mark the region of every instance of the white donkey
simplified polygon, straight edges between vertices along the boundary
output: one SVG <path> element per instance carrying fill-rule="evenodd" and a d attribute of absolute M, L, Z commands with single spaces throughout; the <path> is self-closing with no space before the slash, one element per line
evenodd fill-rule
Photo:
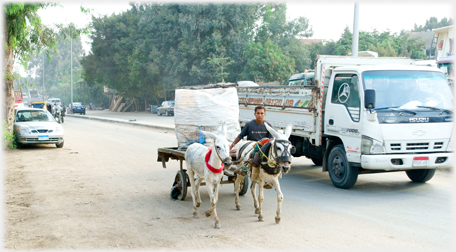
<path fill-rule="evenodd" d="M 191 144 L 188 148 L 185 154 L 185 158 L 187 167 L 187 171 L 192 191 L 193 206 L 194 210 L 193 217 L 198 219 L 197 209 L 201 204 L 201 199 L 199 191 L 199 186 L 204 178 L 208 193 L 210 197 L 211 208 L 206 213 L 206 218 L 214 214 L 215 222 L 215 228 L 221 228 L 216 210 L 216 205 L 218 201 L 218 195 L 220 183 L 223 175 L 223 168 L 229 169 L 232 163 L 229 153 L 229 143 L 226 138 L 226 129 L 225 122 L 222 126 L 221 134 L 216 134 L 200 130 L 201 133 L 208 137 L 212 138 L 214 144 L 212 149 L 198 143 Z M 196 174 L 196 179 L 194 176 Z"/>
<path fill-rule="evenodd" d="M 283 195 L 280 188 L 279 180 L 282 176 L 283 173 L 288 173 L 291 167 L 292 152 L 294 152 L 294 148 L 288 140 L 292 129 L 292 124 L 287 125 L 284 134 L 276 131 L 268 125 L 265 124 L 268 131 L 273 135 L 273 139 L 263 146 L 260 151 L 260 160 L 262 160 L 257 178 L 252 177 L 251 168 L 249 174 L 251 178 L 252 182 L 250 189 L 254 200 L 255 214 L 258 214 L 259 222 L 264 220 L 262 212 L 262 203 L 264 199 L 263 186 L 265 182 L 272 183 L 277 193 L 278 206 L 275 219 L 277 224 L 280 222 L 281 208 L 282 210 Z M 253 160 L 253 154 L 254 145 L 258 143 L 249 140 L 248 143 L 242 143 L 238 145 L 237 160 L 245 160 L 242 165 L 250 167 Z M 240 182 L 244 180 L 244 176 L 238 173 L 235 184 L 236 197 L 235 201 L 238 211 L 240 208 L 239 200 Z M 256 184 L 259 184 L 259 192 L 258 199 L 256 196 Z"/>

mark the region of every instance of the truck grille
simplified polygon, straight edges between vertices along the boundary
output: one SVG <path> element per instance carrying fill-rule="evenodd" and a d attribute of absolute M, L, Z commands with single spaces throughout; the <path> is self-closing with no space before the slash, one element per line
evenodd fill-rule
<path fill-rule="evenodd" d="M 394 153 L 401 152 L 414 152 L 440 150 L 444 149 L 446 147 L 446 143 L 442 141 L 441 141 L 436 142 L 391 142 L 385 146 L 389 147 L 390 151 Z"/>

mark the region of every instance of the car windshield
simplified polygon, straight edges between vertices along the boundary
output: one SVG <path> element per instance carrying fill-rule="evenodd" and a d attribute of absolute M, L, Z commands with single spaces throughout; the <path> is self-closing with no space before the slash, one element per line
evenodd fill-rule
<path fill-rule="evenodd" d="M 55 120 L 51 114 L 47 111 L 43 110 L 22 110 L 17 112 L 16 117 L 16 122 L 22 122 L 33 121 L 46 122 L 55 121 Z"/>
<path fill-rule="evenodd" d="M 40 104 L 32 104 L 32 107 L 35 108 L 44 109 L 45 108 L 44 105 L 46 104 L 42 103 L 38 103 Z"/>
<path fill-rule="evenodd" d="M 80 103 L 73 103 L 74 106 L 82 106 L 82 104 Z"/>
<path fill-rule="evenodd" d="M 169 104 L 170 106 L 174 106 L 175 104 L 175 102 L 174 101 L 170 101 Z"/>
<path fill-rule="evenodd" d="M 401 71 L 395 70 L 383 71 L 367 71 L 363 73 L 363 80 L 365 89 L 372 89 L 376 90 L 376 100 L 375 109 L 427 109 L 431 108 L 453 111 L 453 97 L 451 89 L 445 76 L 440 72 L 428 71 L 406 70 Z"/>

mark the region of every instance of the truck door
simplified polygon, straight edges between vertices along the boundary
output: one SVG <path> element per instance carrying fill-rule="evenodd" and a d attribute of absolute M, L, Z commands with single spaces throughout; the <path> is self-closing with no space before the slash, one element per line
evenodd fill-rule
<path fill-rule="evenodd" d="M 361 110 L 359 86 L 359 79 L 357 73 L 337 73 L 333 75 L 329 89 L 328 98 L 327 96 L 325 115 L 325 134 L 339 137 L 343 142 L 345 150 L 347 154 L 347 158 L 349 162 L 360 162 L 361 146 L 360 112 Z"/>

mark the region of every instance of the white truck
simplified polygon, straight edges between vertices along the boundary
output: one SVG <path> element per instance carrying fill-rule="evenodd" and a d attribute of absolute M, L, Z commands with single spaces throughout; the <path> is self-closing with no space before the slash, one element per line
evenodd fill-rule
<path fill-rule="evenodd" d="M 290 140 L 296 148 L 295 157 L 304 156 L 309 158 L 317 165 L 322 165 L 322 171 L 328 171 L 332 183 L 337 187 L 348 189 L 356 183 L 359 174 L 381 172 L 404 171 L 411 180 L 417 182 L 425 182 L 432 178 L 436 168 L 448 168 L 452 166 L 453 136 L 453 95 L 444 74 L 437 68 L 415 66 L 413 60 L 405 58 L 377 58 L 319 55 L 315 61 L 315 86 L 295 86 L 237 87 L 239 102 L 239 118 L 241 127 L 254 118 L 254 108 L 260 104 L 266 107 L 266 121 L 276 128 L 284 128 L 289 123 L 293 123 L 293 131 Z"/>

